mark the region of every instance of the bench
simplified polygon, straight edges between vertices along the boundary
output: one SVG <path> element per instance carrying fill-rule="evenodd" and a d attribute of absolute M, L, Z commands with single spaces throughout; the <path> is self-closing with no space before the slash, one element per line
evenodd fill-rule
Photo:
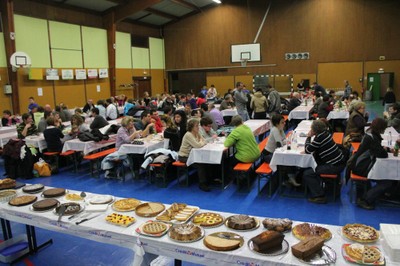
<path fill-rule="evenodd" d="M 340 180 L 341 174 L 320 174 L 320 176 L 323 180 L 325 182 L 329 182 L 333 183 L 333 199 L 334 203 L 336 200 L 337 191 L 336 193 L 337 188 L 337 185 L 340 184 Z"/>
<path fill-rule="evenodd" d="M 364 193 L 367 191 L 368 187 L 368 178 L 366 177 L 360 176 L 355 174 L 351 172 L 350 175 L 350 202 L 353 202 L 353 190 L 354 190 L 357 183 L 362 184 L 364 192 Z"/>
<path fill-rule="evenodd" d="M 66 157 L 73 156 L 72 161 L 73 159 L 74 171 L 75 172 L 77 172 L 77 162 L 75 154 L 76 154 L 76 151 L 72 150 L 68 150 L 68 151 L 60 153 L 61 152 L 44 152 L 43 154 L 45 158 L 54 158 L 55 160 L 55 164 L 59 169 L 59 156 Z"/>
<path fill-rule="evenodd" d="M 94 176 L 94 172 L 93 165 L 95 162 L 95 167 L 98 174 L 98 177 L 100 177 L 100 171 L 101 167 L 100 164 L 100 160 L 107 156 L 108 155 L 118 150 L 116 148 L 112 148 L 110 149 L 109 149 L 101 151 L 84 156 L 83 159 L 88 160 L 89 160 L 90 164 L 91 176 Z"/>
<path fill-rule="evenodd" d="M 268 194 L 270 198 L 272 194 L 272 181 L 271 183 L 272 172 L 273 172 L 268 163 L 264 162 L 256 169 L 256 171 L 258 182 L 258 193 L 259 195 L 261 191 L 260 188 L 260 181 L 263 176 L 269 177 L 269 182 L 268 180 L 269 186 L 269 192 Z"/>
<path fill-rule="evenodd" d="M 177 175 L 179 185 L 180 183 L 180 173 L 183 169 L 184 173 L 184 180 L 186 184 L 185 183 L 186 188 L 189 184 L 189 170 L 187 165 L 186 164 L 186 163 L 180 161 L 176 161 L 171 164 L 176 167 L 177 167 Z"/>

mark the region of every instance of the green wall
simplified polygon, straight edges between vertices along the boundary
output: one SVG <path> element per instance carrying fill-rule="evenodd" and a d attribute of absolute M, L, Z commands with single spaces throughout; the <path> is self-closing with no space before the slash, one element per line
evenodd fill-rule
<path fill-rule="evenodd" d="M 7 61 L 10 60 L 6 58 L 5 44 L 4 41 L 4 35 L 1 31 L 0 33 L 0 67 L 7 67 Z"/>
<path fill-rule="evenodd" d="M 38 19 L 24 16 L 15 15 L 14 17 L 16 37 L 16 50 L 21 51 L 26 53 L 30 56 L 32 63 L 32 67 L 37 68 L 51 68 L 50 57 L 49 45 L 48 32 L 47 21 L 42 19 Z"/>
<path fill-rule="evenodd" d="M 132 47 L 132 67 L 136 69 L 148 69 L 150 68 L 149 53 L 149 49 L 146 48 Z"/>
<path fill-rule="evenodd" d="M 150 59 L 150 65 L 152 69 L 165 69 L 165 64 L 164 45 L 164 41 L 163 39 L 153 38 L 149 38 Z"/>
<path fill-rule="evenodd" d="M 131 55 L 131 45 L 130 34 L 126 33 L 118 32 L 116 32 L 116 68 L 126 68 L 130 69 L 132 68 Z"/>
<path fill-rule="evenodd" d="M 108 68 L 109 64 L 108 58 L 107 43 L 107 32 L 106 30 L 89 27 L 84 27 L 83 25 L 82 30 L 83 52 L 84 60 L 84 64 L 85 68 Z"/>

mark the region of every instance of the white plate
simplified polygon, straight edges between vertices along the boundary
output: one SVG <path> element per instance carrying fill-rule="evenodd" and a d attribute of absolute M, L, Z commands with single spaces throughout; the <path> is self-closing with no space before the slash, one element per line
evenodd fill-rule
<path fill-rule="evenodd" d="M 109 204 L 113 202 L 114 201 L 114 197 L 110 195 L 96 195 L 92 197 L 87 201 L 91 204 Z"/>

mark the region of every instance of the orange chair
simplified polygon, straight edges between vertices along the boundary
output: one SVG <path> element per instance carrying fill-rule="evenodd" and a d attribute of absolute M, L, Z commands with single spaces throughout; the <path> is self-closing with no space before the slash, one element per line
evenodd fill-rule
<path fill-rule="evenodd" d="M 320 176 L 323 180 L 325 182 L 329 182 L 333 183 L 333 200 L 336 201 L 336 193 L 337 185 L 341 183 L 340 182 L 341 174 L 320 174 Z"/>
<path fill-rule="evenodd" d="M 343 142 L 344 133 L 342 132 L 334 132 L 332 136 L 333 139 L 336 144 L 342 144 Z"/>
<path fill-rule="evenodd" d="M 177 175 L 179 185 L 180 183 L 180 173 L 183 169 L 184 173 L 184 178 L 186 181 L 186 188 L 189 184 L 189 169 L 185 162 L 176 161 L 171 164 L 176 167 L 177 167 Z"/>
<path fill-rule="evenodd" d="M 358 150 L 361 143 L 359 142 L 352 142 L 351 144 L 353 149 L 353 153 L 357 152 L 357 150 Z"/>
<path fill-rule="evenodd" d="M 269 186 L 269 192 L 268 194 L 270 198 L 272 194 L 272 186 L 271 182 L 272 174 L 273 172 L 268 163 L 264 162 L 263 162 L 260 167 L 257 168 L 256 171 L 258 182 L 258 193 L 259 195 L 261 191 L 260 188 L 260 181 L 263 176 L 265 176 L 267 179 L 269 176 L 269 182 L 268 180 Z"/>
<path fill-rule="evenodd" d="M 366 177 L 360 176 L 355 174 L 351 172 L 350 177 L 350 182 L 351 180 L 350 187 L 350 202 L 353 202 L 353 191 L 355 187 L 357 183 L 362 184 L 365 193 L 367 191 L 368 187 L 368 178 Z M 354 185 L 354 188 L 353 187 Z"/>

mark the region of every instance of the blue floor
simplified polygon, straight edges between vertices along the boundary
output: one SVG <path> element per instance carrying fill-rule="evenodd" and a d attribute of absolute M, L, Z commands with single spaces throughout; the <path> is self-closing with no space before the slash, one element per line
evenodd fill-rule
<path fill-rule="evenodd" d="M 257 195 L 257 185 L 255 181 L 250 193 L 238 190 L 236 184 L 231 184 L 225 191 L 215 187 L 210 193 L 200 191 L 195 181 L 188 187 L 181 187 L 174 181 L 166 188 L 160 188 L 143 180 L 133 180 L 129 177 L 125 182 L 92 178 L 87 169 L 87 165 L 83 165 L 78 174 L 65 170 L 59 174 L 46 178 L 36 178 L 28 181 L 32 183 L 41 183 L 48 186 L 69 188 L 74 190 L 110 194 L 122 197 L 132 197 L 144 200 L 168 203 L 183 202 L 206 209 L 237 213 L 244 213 L 264 217 L 286 217 L 294 220 L 337 225 L 342 225 L 355 222 L 367 224 L 379 228 L 379 223 L 398 223 L 400 219 L 400 208 L 389 207 L 380 205 L 373 211 L 361 209 L 350 203 L 348 193 L 349 185 L 342 188 L 341 197 L 334 203 L 331 198 L 327 205 L 318 205 L 309 203 L 305 198 L 291 198 L 274 195 L 271 199 L 267 197 L 267 189 L 263 190 L 261 195 Z M 76 237 L 44 230 L 38 228 L 36 232 L 39 240 L 39 244 L 49 238 L 53 238 L 54 243 L 33 256 L 28 257 L 28 261 L 22 261 L 15 265 L 130 265 L 133 258 L 132 253 L 127 249 L 83 239 Z M 368 104 L 371 119 L 381 114 L 380 103 Z M 25 233 L 25 226 L 12 222 L 12 227 L 15 234 Z M 0 166 L 0 173 L 4 172 L 3 166 Z M 183 263 L 183 265 L 194 265 L 189 263 Z M 132 230 L 136 229 L 132 225 Z"/>

